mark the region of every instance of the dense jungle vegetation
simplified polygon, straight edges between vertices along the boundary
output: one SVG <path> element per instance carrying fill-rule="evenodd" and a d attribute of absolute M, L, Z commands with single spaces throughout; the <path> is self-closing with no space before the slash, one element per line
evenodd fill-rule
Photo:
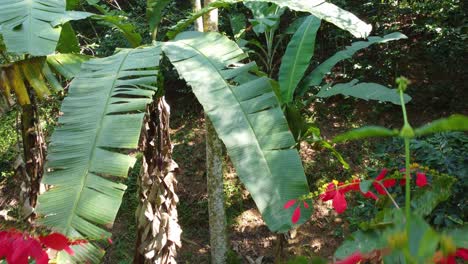
<path fill-rule="evenodd" d="M 113 0 L 0 0 L 0 263 L 369 263 L 465 263 L 468 259 L 468 175 L 467 2 L 457 0 Z"/>

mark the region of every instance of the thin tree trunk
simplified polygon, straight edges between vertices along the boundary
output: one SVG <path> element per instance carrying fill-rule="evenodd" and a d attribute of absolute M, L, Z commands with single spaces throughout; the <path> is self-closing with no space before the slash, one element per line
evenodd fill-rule
<path fill-rule="evenodd" d="M 37 198 L 40 190 L 40 183 L 43 175 L 45 151 L 45 144 L 42 130 L 40 126 L 36 103 L 33 95 L 29 92 L 30 104 L 21 105 L 21 117 L 20 126 L 23 151 L 23 160 L 18 160 L 15 165 L 17 175 L 21 181 L 21 191 L 19 199 L 20 205 L 22 209 L 21 214 L 23 219 L 34 217 L 33 212 L 37 202 Z"/>
<path fill-rule="evenodd" d="M 200 18 L 196 19 L 194 25 L 195 31 L 203 31 L 203 19 L 201 16 Z M 196 12 L 202 8 L 201 4 L 201 0 L 192 0 L 192 4 L 194 12 Z"/>
<path fill-rule="evenodd" d="M 206 136 L 207 188 L 208 194 L 208 201 L 210 236 L 211 255 L 212 263 L 219 264 L 226 263 L 228 247 L 227 234 L 227 224 L 224 203 L 223 153 L 223 145 L 216 132 L 209 118 L 205 114 Z M 218 31 L 218 10 L 216 9 L 204 16 L 203 29 L 206 32 Z M 204 0 L 204 6 L 209 5 L 214 0 Z"/>
<path fill-rule="evenodd" d="M 170 109 L 163 96 L 149 107 L 142 131 L 141 145 L 143 153 L 143 157 L 141 171 L 138 180 L 138 192 L 139 204 L 136 212 L 137 224 L 137 238 L 136 251 L 134 259 L 134 263 L 155 263 L 162 264 L 171 263 L 176 263 L 175 259 L 177 251 L 177 247 L 181 247 L 181 243 L 180 236 L 182 231 L 178 223 L 177 206 L 178 198 L 175 192 L 176 184 L 176 173 L 178 169 L 177 165 L 172 159 L 172 145 L 170 139 L 169 126 Z"/>

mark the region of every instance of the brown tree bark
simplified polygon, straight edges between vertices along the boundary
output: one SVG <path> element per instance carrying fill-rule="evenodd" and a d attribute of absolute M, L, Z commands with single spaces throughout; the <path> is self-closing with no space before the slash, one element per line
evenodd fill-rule
<path fill-rule="evenodd" d="M 137 224 L 137 242 L 134 263 L 159 263 L 163 264 L 170 263 L 176 263 L 175 259 L 177 251 L 177 247 L 181 246 L 180 236 L 182 231 L 178 223 L 177 208 L 178 198 L 176 194 L 176 175 L 178 168 L 177 164 L 172 160 L 172 145 L 170 139 L 169 126 L 170 109 L 163 96 L 149 106 L 142 131 L 141 143 L 141 147 L 143 154 L 142 166 L 138 180 L 138 194 L 139 204 L 136 212 Z"/>
<path fill-rule="evenodd" d="M 23 219 L 34 218 L 34 208 L 37 202 L 37 198 L 39 194 L 41 181 L 43 175 L 46 146 L 42 130 L 40 126 L 39 118 L 36 101 L 33 94 L 29 91 L 30 104 L 25 104 L 21 105 L 21 110 L 20 125 L 23 154 L 23 159 L 18 159 L 15 165 L 16 175 L 21 183 L 19 201 L 21 208 L 21 215 Z"/>

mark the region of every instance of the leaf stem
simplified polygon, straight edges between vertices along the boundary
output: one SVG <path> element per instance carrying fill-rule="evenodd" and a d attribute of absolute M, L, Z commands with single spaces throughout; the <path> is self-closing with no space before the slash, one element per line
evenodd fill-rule
<path fill-rule="evenodd" d="M 389 198 L 390 198 L 394 205 L 397 209 L 400 209 L 399 205 L 397 203 L 392 196 L 388 191 L 386 187 L 383 185 L 381 181 L 376 181 L 384 190 Z"/>
<path fill-rule="evenodd" d="M 411 206 L 410 181 L 410 142 L 409 138 L 404 138 L 405 150 L 405 176 L 406 180 L 405 181 L 405 209 L 406 221 L 407 231 L 409 231 L 409 220 L 411 213 Z"/>

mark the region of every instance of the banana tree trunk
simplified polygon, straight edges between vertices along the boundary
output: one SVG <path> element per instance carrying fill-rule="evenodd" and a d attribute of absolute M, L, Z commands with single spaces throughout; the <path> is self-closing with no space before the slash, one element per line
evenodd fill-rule
<path fill-rule="evenodd" d="M 29 94 L 31 104 L 21 105 L 21 119 L 20 124 L 23 152 L 23 160 L 18 160 L 15 165 L 16 169 L 16 174 L 21 181 L 19 201 L 21 208 L 21 215 L 23 219 L 34 217 L 33 212 L 36 205 L 37 199 L 40 189 L 40 183 L 43 175 L 45 151 L 46 148 L 42 131 L 40 126 L 38 113 L 33 94 Z"/>
<path fill-rule="evenodd" d="M 178 198 L 175 192 L 176 184 L 176 173 L 178 169 L 177 165 L 172 159 L 172 145 L 170 140 L 169 125 L 170 109 L 163 97 L 149 107 L 142 131 L 141 145 L 143 153 L 143 160 L 139 178 L 138 179 L 138 194 L 139 204 L 136 212 L 137 224 L 137 236 L 136 251 L 134 259 L 134 263 L 156 263 L 161 264 L 172 263 L 176 263 L 176 259 L 177 247 L 181 247 L 181 229 L 178 223 L 177 208 Z"/>
<path fill-rule="evenodd" d="M 219 138 L 209 118 L 205 114 L 206 130 L 206 149 L 207 181 L 208 201 L 209 219 L 210 237 L 211 255 L 212 263 L 221 264 L 226 263 L 228 247 L 227 234 L 227 223 L 224 204 L 223 150 L 223 143 Z M 203 29 L 206 32 L 218 31 L 218 10 L 216 9 L 204 16 Z M 204 6 L 209 5 L 214 0 L 204 0 Z"/>

